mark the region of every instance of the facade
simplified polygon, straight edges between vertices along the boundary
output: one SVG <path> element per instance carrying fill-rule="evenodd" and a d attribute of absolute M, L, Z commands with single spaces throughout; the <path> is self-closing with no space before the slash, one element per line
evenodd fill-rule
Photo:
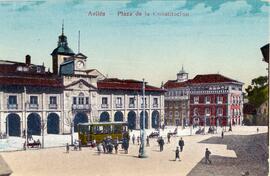
<path fill-rule="evenodd" d="M 182 82 L 175 80 L 166 82 L 165 87 L 167 91 L 165 95 L 165 121 L 171 122 L 170 125 L 177 125 L 175 113 L 178 114 L 179 112 L 187 114 L 189 123 L 184 124 L 204 125 L 206 122 L 206 125 L 223 125 L 236 124 L 241 125 L 243 118 L 243 111 L 242 113 L 243 106 L 242 83 L 219 74 L 208 74 L 204 75 L 198 75 L 191 79 L 186 79 Z M 179 100 L 182 96 L 182 100 L 179 102 L 187 102 L 188 108 L 184 109 L 176 108 Z M 185 93 L 181 94 L 181 90 L 185 90 L 186 95 L 185 97 Z"/>
<path fill-rule="evenodd" d="M 168 81 L 164 84 L 164 88 L 168 91 L 165 94 L 165 111 L 166 115 L 165 124 L 170 125 L 185 126 L 189 124 L 189 98 L 188 77 L 188 73 L 185 72 L 183 68 L 182 69 L 177 75 L 177 79 Z"/>
<path fill-rule="evenodd" d="M 24 63 L 8 61 L 0 61 L 0 132 L 12 136 L 22 136 L 28 128 L 29 134 L 38 135 L 44 132 L 44 134 L 59 134 L 70 133 L 72 129 L 76 132 L 78 123 L 87 122 L 112 121 L 121 121 L 128 122 L 129 129 L 136 129 L 140 128 L 142 109 L 142 81 L 130 80 L 124 80 L 107 78 L 96 69 L 86 69 L 87 57 L 81 53 L 75 54 L 68 46 L 67 38 L 64 34 L 64 29 L 62 29 L 62 33 L 59 37 L 57 48 L 51 53 L 52 57 L 52 63 L 53 73 L 46 69 L 44 65 L 37 65 L 31 64 L 31 57 L 27 55 Z M 163 121 L 164 115 L 164 90 L 160 88 L 154 87 L 146 84 L 145 88 L 146 96 L 146 128 L 158 128 Z"/>

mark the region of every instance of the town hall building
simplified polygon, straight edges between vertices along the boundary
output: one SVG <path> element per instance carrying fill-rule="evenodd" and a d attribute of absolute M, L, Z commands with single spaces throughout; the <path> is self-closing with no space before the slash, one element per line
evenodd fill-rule
<path fill-rule="evenodd" d="M 164 120 L 164 96 L 165 90 L 157 87 L 151 86 L 146 83 L 145 88 L 145 107 L 143 107 L 142 91 L 143 83 L 142 81 L 127 79 L 108 78 L 95 69 L 87 69 L 86 65 L 87 61 L 87 57 L 82 53 L 74 53 L 72 49 L 68 46 L 67 38 L 64 34 L 64 28 L 62 28 L 62 33 L 58 39 L 58 44 L 51 54 L 52 58 L 52 72 L 46 70 L 45 65 L 36 65 L 31 63 L 31 56 L 27 55 L 24 63 L 4 60 L 0 60 L 0 132 L 5 133 L 10 136 L 22 136 L 25 130 L 34 135 L 41 135 L 41 133 L 56 134 L 61 134 L 70 133 L 73 128 L 76 133 L 78 123 L 87 122 L 113 122 L 118 121 L 127 122 L 130 129 L 138 129 L 142 127 L 142 119 L 143 109 L 145 109 L 145 120 L 146 128 L 158 128 Z"/>

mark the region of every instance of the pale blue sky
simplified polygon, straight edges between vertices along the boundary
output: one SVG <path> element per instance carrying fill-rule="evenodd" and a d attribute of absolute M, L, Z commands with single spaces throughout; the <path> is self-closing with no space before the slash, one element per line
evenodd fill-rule
<path fill-rule="evenodd" d="M 97 69 L 111 77 L 140 79 L 144 78 L 151 84 L 160 86 L 161 81 L 176 78 L 176 74 L 183 64 L 192 79 L 196 74 L 219 73 L 243 82 L 247 85 L 253 77 L 267 74 L 265 63 L 261 61 L 262 56 L 259 48 L 269 42 L 269 2 L 257 0 L 230 0 L 226 1 L 220 0 L 212 1 L 208 0 L 150 1 L 145 0 L 137 1 L 108 1 L 64 0 L 55 2 L 51 1 L 0 1 L 0 59 L 9 60 L 24 61 L 24 56 L 29 53 L 32 57 L 32 62 L 40 65 L 43 61 L 47 67 L 51 67 L 51 58 L 50 54 L 57 44 L 58 36 L 61 32 L 62 19 L 65 19 L 65 34 L 68 38 L 69 46 L 77 53 L 78 30 L 81 30 L 81 52 L 88 56 L 88 67 Z M 141 16 L 123 17 L 117 16 L 118 11 L 135 12 L 180 12 L 189 13 L 189 17 L 175 17 Z M 88 16 L 88 11 L 102 11 L 106 13 L 105 17 Z"/>

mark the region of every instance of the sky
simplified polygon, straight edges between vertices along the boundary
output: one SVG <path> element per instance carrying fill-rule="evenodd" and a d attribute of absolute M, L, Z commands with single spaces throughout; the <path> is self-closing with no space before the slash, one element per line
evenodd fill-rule
<path fill-rule="evenodd" d="M 103 1 L 86 0 L 32 1 L 0 1 L 0 60 L 24 61 L 25 55 L 31 55 L 33 64 L 43 64 L 51 69 L 51 53 L 57 46 L 58 37 L 61 33 L 62 22 L 64 19 L 64 32 L 68 39 L 69 46 L 77 53 L 78 49 L 78 31 L 80 30 L 81 37 L 80 44 L 80 52 L 87 56 L 87 67 L 91 69 L 96 68 L 105 75 L 122 79 L 135 79 L 140 80 L 144 78 L 149 84 L 160 86 L 162 81 L 173 80 L 182 67 L 189 73 L 189 79 L 199 74 L 213 74 L 218 73 L 245 83 L 244 87 L 248 86 L 254 77 L 267 75 L 267 64 L 263 62 L 260 48 L 269 42 L 269 12 L 270 2 L 266 0 L 187 0 L 153 0 L 115 1 L 111 0 Z M 105 16 L 93 16 L 94 12 L 105 13 Z M 120 12 L 132 14 L 132 16 L 121 16 Z M 164 16 L 167 14 L 174 14 L 174 16 Z"/>

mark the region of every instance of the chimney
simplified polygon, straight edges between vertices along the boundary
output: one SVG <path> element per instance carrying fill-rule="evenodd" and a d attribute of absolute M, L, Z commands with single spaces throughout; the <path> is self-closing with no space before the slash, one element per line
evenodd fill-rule
<path fill-rule="evenodd" d="M 26 55 L 25 57 L 25 61 L 26 65 L 30 65 L 31 63 L 31 56 L 30 55 Z"/>

